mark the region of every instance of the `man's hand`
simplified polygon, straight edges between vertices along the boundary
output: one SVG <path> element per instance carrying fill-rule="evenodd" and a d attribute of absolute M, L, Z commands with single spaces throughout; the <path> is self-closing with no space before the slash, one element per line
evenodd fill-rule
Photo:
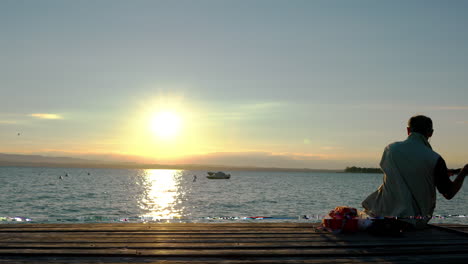
<path fill-rule="evenodd" d="M 458 175 L 461 171 L 463 169 L 459 168 L 461 169 L 447 169 L 447 173 L 449 177 L 456 175 Z"/>
<path fill-rule="evenodd" d="M 458 175 L 453 182 L 452 186 L 451 187 L 447 193 L 443 193 L 443 196 L 447 199 L 449 200 L 453 198 L 458 192 L 461 188 L 466 175 L 468 175 L 468 164 L 466 164 L 462 170 L 458 173 Z"/>
<path fill-rule="evenodd" d="M 460 171 L 459 175 L 463 175 L 464 176 L 468 175 L 468 165 L 467 163 L 461 171 Z"/>

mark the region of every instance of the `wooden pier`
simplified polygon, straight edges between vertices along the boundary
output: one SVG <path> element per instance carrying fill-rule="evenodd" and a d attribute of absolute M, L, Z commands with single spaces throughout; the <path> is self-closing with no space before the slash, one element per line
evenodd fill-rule
<path fill-rule="evenodd" d="M 211 223 L 206 224 L 196 223 L 117 223 L 103 224 L 0 224 L 0 263 L 135 263 L 163 263 L 167 264 L 198 263 L 367 263 L 371 262 L 386 263 L 412 263 L 416 262 L 443 263 L 468 263 L 468 225 L 438 225 L 422 231 L 407 232 L 397 237 L 376 237 L 366 233 L 344 234 L 337 235 L 316 230 L 317 224 L 291 223 L 227 223 L 223 224 Z"/>

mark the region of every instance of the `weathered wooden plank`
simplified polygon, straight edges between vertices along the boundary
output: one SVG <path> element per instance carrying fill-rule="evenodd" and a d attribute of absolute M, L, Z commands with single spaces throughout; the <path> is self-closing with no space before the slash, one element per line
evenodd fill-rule
<path fill-rule="evenodd" d="M 53 241 L 79 241 L 83 240 L 94 241 L 129 241 L 133 240 L 151 242 L 149 241 L 172 240 L 220 240 L 218 239 L 229 241 L 229 240 L 256 239 L 285 240 L 283 239 L 292 240 L 297 239 L 301 240 L 322 241 L 358 241 L 362 240 L 375 241 L 379 241 L 383 239 L 390 240 L 426 240 L 430 241 L 443 240 L 456 240 L 463 237 L 458 234 L 451 233 L 444 230 L 440 230 L 436 232 L 429 232 L 425 231 L 421 232 L 406 233 L 401 237 L 386 237 L 386 238 L 371 236 L 365 233 L 336 235 L 325 233 L 320 234 L 316 233 L 305 234 L 301 233 L 296 234 L 266 233 L 251 233 L 247 234 L 241 233 L 228 233 L 224 234 L 202 233 L 145 233 L 120 233 L 120 234 L 101 232 L 65 233 L 30 233 L 26 232 L 20 233 L 0 233 L 0 240 L 5 241 L 33 241 L 44 240 Z"/>
<path fill-rule="evenodd" d="M 441 226 L 445 226 L 460 227 L 467 227 L 467 225 L 463 224 L 447 223 L 440 223 L 436 224 L 432 224 L 432 225 Z"/>
<path fill-rule="evenodd" d="M 365 233 L 337 235 L 329 234 L 303 233 L 218 233 L 142 233 L 134 234 L 130 233 L 122 234 L 117 234 L 85 232 L 76 234 L 64 233 L 20 233 L 0 234 L 0 240 L 6 240 L 15 241 L 42 239 L 56 239 L 56 238 L 73 240 L 74 239 L 112 239 L 127 240 L 135 239 L 133 240 L 151 239 L 155 240 L 160 239 L 196 239 L 204 238 L 208 239 L 247 238 L 269 238 L 273 239 L 298 238 L 307 238 L 321 240 L 339 240 L 358 241 L 364 239 L 373 241 L 377 241 L 383 239 L 398 239 L 445 240 L 458 239 L 465 236 L 456 233 L 444 232 L 434 233 L 425 232 L 417 233 L 408 233 L 404 234 L 400 237 L 386 237 L 386 238 L 371 236 Z"/>
<path fill-rule="evenodd" d="M 370 237 L 369 240 L 367 236 L 357 237 L 341 237 L 325 236 L 321 237 L 313 236 L 259 236 L 251 235 L 247 236 L 243 235 L 209 236 L 169 236 L 153 236 L 139 237 L 129 236 L 117 237 L 95 236 L 18 236 L 4 236 L 0 238 L 1 241 L 33 242 L 40 241 L 104 241 L 102 242 L 111 241 L 138 241 L 147 242 L 156 241 L 156 242 L 165 240 L 172 241 L 185 241 L 204 240 L 217 241 L 221 240 L 230 241 L 255 241 L 262 240 L 285 241 L 358 241 L 362 240 L 375 241 L 379 241 L 383 239 L 376 237 Z M 460 238 L 455 236 L 447 239 L 438 239 L 441 240 L 455 240 Z M 389 238 L 386 240 L 401 240 L 401 238 Z"/>
<path fill-rule="evenodd" d="M 144 243 L 182 243 L 186 242 L 191 243 L 214 243 L 221 242 L 226 243 L 233 242 L 242 243 L 275 242 L 279 241 L 290 242 L 318 242 L 316 243 L 330 242 L 339 243 L 337 242 L 359 243 L 361 240 L 344 240 L 329 238 L 331 239 L 305 238 L 240 238 L 213 238 L 209 239 L 205 238 L 195 238 L 173 239 L 172 238 L 156 239 L 147 238 L 143 239 L 133 239 L 121 238 L 117 239 L 113 238 L 98 239 L 90 238 L 65 238 L 43 239 L 39 238 L 34 240 L 32 239 L 23 239 L 10 238 L 2 240 L 2 241 L 10 243 L 34 243 L 38 242 L 51 243 L 108 243 L 112 242 L 119 243 L 135 243 L 139 242 Z M 453 239 L 448 240 L 437 240 L 442 241 L 449 243 L 456 243 L 465 240 Z M 388 239 L 384 241 L 401 243 L 401 239 Z M 374 239 L 376 240 L 362 240 L 371 243 L 376 243 L 383 240 Z M 416 240 L 411 240 L 409 243 Z"/>
<path fill-rule="evenodd" d="M 293 228 L 298 227 L 302 228 L 315 227 L 320 225 L 320 223 L 284 223 L 278 222 L 274 223 L 262 222 L 239 222 L 237 223 L 49 223 L 51 224 L 45 223 L 28 223 L 12 224 L 14 223 L 2 224 L 0 226 L 2 228 L 15 228 L 19 227 L 24 228 L 50 227 L 52 228 L 56 227 L 61 228 L 80 228 L 84 226 L 93 227 L 108 227 L 110 224 L 113 228 L 130 227 L 134 227 L 139 228 L 151 226 L 149 227 L 170 227 L 174 228 L 181 227 L 204 227 L 208 226 L 213 227 L 229 227 L 252 228 L 252 227 L 259 228 Z"/>
<path fill-rule="evenodd" d="M 70 231 L 79 230 L 95 230 L 118 231 L 133 231 L 152 230 L 156 231 L 161 230 L 218 230 L 279 230 L 283 229 L 286 230 L 297 230 L 301 229 L 306 230 L 313 230 L 318 226 L 313 224 L 301 225 L 274 225 L 270 224 L 266 225 L 256 224 L 237 225 L 225 224 L 199 224 L 195 225 L 187 224 L 177 224 L 173 225 L 169 224 L 125 224 L 121 225 L 107 224 L 94 225 L 90 224 L 51 225 L 10 224 L 0 225 L 0 231 L 3 232 L 19 230 L 23 230 L 38 231 L 47 229 L 48 230 L 66 230 Z"/>
<path fill-rule="evenodd" d="M 184 230 L 176 229 L 157 229 L 159 230 L 148 229 L 146 233 L 160 234 L 169 233 L 175 233 L 173 234 L 182 233 L 218 233 L 222 234 L 231 233 L 315 233 L 315 231 L 311 229 L 276 229 L 272 230 L 266 229 L 221 229 L 217 230 L 207 229 L 188 229 Z M 46 232 L 50 233 L 55 232 L 97 232 L 95 231 L 104 232 L 110 232 L 118 233 L 125 232 L 134 232 L 145 233 L 141 230 L 124 230 L 98 229 L 56 229 L 40 228 L 32 230 L 27 230 L 27 232 L 33 233 L 33 232 L 37 233 Z M 9 230 L 1 230 L 0 233 L 20 233 L 25 232 L 25 230 L 19 229 L 11 229 Z"/>
<path fill-rule="evenodd" d="M 75 237 L 66 237 L 56 236 L 52 237 L 48 236 L 28 237 L 2 237 L 0 241 L 7 242 L 31 242 L 46 241 L 55 242 L 53 241 L 62 242 L 81 242 L 79 241 L 87 242 L 129 242 L 133 241 L 146 242 L 161 242 L 166 241 L 173 242 L 196 241 L 202 242 L 209 241 L 224 241 L 228 242 L 232 241 L 236 241 L 240 242 L 245 241 L 280 241 L 353 241 L 351 240 L 341 239 L 330 237 L 331 238 L 323 237 L 298 237 L 290 236 L 286 237 L 278 236 L 271 236 L 257 237 L 253 235 L 251 236 L 224 236 L 226 237 L 217 236 L 213 237 L 209 236 L 184 236 L 174 237 L 170 236 L 154 237 L 95 237 L 91 236 Z"/>
<path fill-rule="evenodd" d="M 446 226 L 432 226 L 432 229 L 437 230 L 438 230 L 449 233 L 464 236 L 468 238 L 468 229 L 465 229 L 465 227 L 463 227 L 456 225 L 448 225 Z"/>
<path fill-rule="evenodd" d="M 0 238 L 15 237 L 21 238 L 22 237 L 28 238 L 41 237 L 97 237 L 120 238 L 145 238 L 162 237 L 160 238 L 169 237 L 178 237 L 182 238 L 187 237 L 238 237 L 285 237 L 283 238 L 292 237 L 322 237 L 331 236 L 328 234 L 322 234 L 318 235 L 313 233 L 247 233 L 132 233 L 127 233 L 115 234 L 102 232 L 98 233 L 89 232 L 79 233 L 49 233 L 45 232 L 39 233 L 11 233 L 7 234 L 3 233 L 0 233 Z M 337 237 L 359 237 L 357 236 L 334 236 Z"/>
<path fill-rule="evenodd" d="M 367 248 L 315 248 L 267 249 L 177 249 L 173 250 L 167 249 L 158 250 L 148 249 L 128 249 L 124 248 L 92 249 L 30 249 L 8 249 L 0 248 L 0 254 L 5 255 L 46 255 L 50 256 L 57 255 L 69 255 L 78 256 L 82 255 L 103 256 L 114 256 L 118 255 L 125 256 L 141 256 L 176 257 L 188 257 L 201 258 L 205 257 L 238 258 L 260 257 L 303 256 L 359 256 L 364 255 L 368 256 L 429 254 L 455 254 L 466 253 L 468 250 L 468 245 L 463 245 L 455 247 L 449 246 L 404 247 L 397 249 L 385 247 Z"/>
<path fill-rule="evenodd" d="M 111 239 L 105 240 L 72 240 L 62 240 L 58 239 L 53 241 L 3 241 L 6 243 L 42 243 L 47 243 L 51 244 L 56 243 L 62 243 L 66 247 L 65 243 L 71 244 L 72 243 L 125 243 L 129 244 L 140 243 L 206 243 L 204 244 L 213 243 L 276 243 L 281 240 L 261 240 L 257 239 L 241 240 L 232 239 L 216 240 L 208 240 L 204 239 L 196 240 L 148 240 L 143 241 L 127 240 L 116 241 Z M 283 240 L 286 243 L 318 243 L 335 245 L 346 244 L 345 243 L 359 245 L 369 243 L 367 244 L 384 245 L 402 245 L 437 244 L 464 244 L 465 240 L 450 240 L 428 241 L 420 240 L 416 241 L 412 240 L 406 241 L 396 240 L 356 241 L 330 240 L 302 240 L 299 239 L 295 240 Z"/>
<path fill-rule="evenodd" d="M 206 258 L 202 260 L 192 259 L 187 258 L 169 259 L 147 258 L 143 259 L 139 258 L 126 257 L 125 259 L 112 257 L 107 258 L 84 257 L 79 259 L 67 257 L 58 257 L 51 258 L 36 256 L 29 258 L 18 258 L 12 257 L 0 259 L 0 263 L 18 264 L 33 263 L 42 264 L 46 263 L 61 264 L 81 264 L 85 263 L 96 264 L 116 264 L 120 263 L 147 264 L 206 264 L 204 263 L 212 264 L 216 263 L 227 264 L 263 264 L 267 263 L 276 264 L 296 264 L 300 263 L 305 264 L 328 263 L 381 263 L 385 264 L 396 263 L 466 263 L 465 256 L 456 255 L 450 256 L 443 255 L 441 256 L 430 255 L 432 256 L 417 255 L 412 256 L 406 256 L 402 257 L 394 256 L 381 257 L 377 256 L 365 257 L 367 256 L 357 257 L 341 257 L 329 258 L 325 257 L 303 258 L 291 258 L 287 259 L 283 258 L 263 259 L 210 259 Z"/>
<path fill-rule="evenodd" d="M 41 229 L 45 228 L 52 229 L 67 229 L 71 230 L 76 229 L 98 229 L 119 230 L 144 230 L 148 229 L 161 230 L 169 229 L 174 230 L 181 229 L 179 230 L 194 229 L 262 229 L 313 229 L 317 227 L 316 225 L 297 225 L 293 226 L 283 225 L 272 225 L 264 226 L 259 224 L 249 225 L 240 225 L 218 224 L 190 225 L 180 225 L 158 224 L 146 224 L 140 225 L 128 224 L 116 226 L 112 225 L 114 224 L 97 225 L 82 224 L 78 225 L 57 225 L 49 226 L 43 225 L 31 226 L 27 224 L 21 225 L 0 225 L 0 230 L 19 229 Z"/>
<path fill-rule="evenodd" d="M 298 233 L 312 233 L 317 231 L 313 228 L 233 228 L 229 227 L 223 228 L 211 228 L 208 226 L 201 228 L 172 228 L 168 227 L 160 228 L 139 228 L 141 229 L 133 228 L 128 229 L 120 228 L 118 229 L 101 227 L 103 228 L 89 228 L 85 227 L 79 228 L 50 228 L 46 227 L 40 228 L 12 228 L 0 229 L 0 232 L 4 233 L 15 232 L 84 232 L 97 232 L 95 231 L 104 232 L 142 232 L 144 231 L 157 233 L 158 232 L 205 232 L 210 233 L 237 232 L 244 232 L 242 233 L 255 232 L 263 233 L 265 232 L 270 233 L 274 232 L 279 233 L 287 233 L 291 232 Z"/>
<path fill-rule="evenodd" d="M 70 242 L 90 242 L 94 243 L 101 242 L 119 242 L 124 243 L 141 242 L 152 243 L 158 242 L 160 243 L 165 242 L 169 243 L 192 242 L 204 243 L 221 242 L 274 242 L 278 241 L 291 242 L 340 242 L 357 243 L 364 241 L 371 243 L 377 243 L 383 241 L 402 243 L 419 243 L 419 241 L 427 241 L 430 243 L 435 243 L 442 241 L 449 243 L 456 243 L 464 240 L 458 237 L 453 237 L 442 239 L 433 239 L 393 238 L 382 238 L 376 237 L 369 240 L 365 237 L 348 239 L 344 238 L 328 237 L 289 237 L 285 238 L 279 237 L 202 237 L 182 237 L 176 238 L 168 236 L 169 237 L 151 238 L 117 238 L 95 237 L 47 237 L 25 238 L 10 237 L 1 239 L 2 242 L 15 243 L 55 242 L 59 243 Z"/>
<path fill-rule="evenodd" d="M 27 224 L 9 224 L 1 225 L 0 223 L 0 231 L 2 233 L 15 231 L 28 232 L 49 232 L 53 231 L 70 232 L 76 232 L 80 231 L 85 232 L 136 232 L 146 232 L 150 231 L 154 232 L 167 231 L 195 231 L 193 230 L 201 231 L 205 230 L 210 231 L 226 231 L 226 230 L 234 232 L 251 231 L 262 231 L 279 232 L 283 231 L 306 232 L 316 232 L 315 227 L 317 225 L 306 224 L 308 225 L 294 225 L 294 227 L 290 227 L 283 225 L 275 225 L 269 224 L 265 226 L 260 224 L 241 226 L 232 226 L 228 224 L 206 224 L 193 226 L 182 224 L 184 225 L 158 224 L 149 225 L 141 224 L 126 224 L 115 227 L 114 224 L 89 225 L 91 224 L 78 224 L 67 226 L 36 225 L 32 227 Z"/>
<path fill-rule="evenodd" d="M 179 239 L 202 238 L 212 239 L 225 238 L 276 238 L 280 239 L 293 238 L 327 239 L 342 240 L 360 240 L 364 239 L 368 240 L 395 239 L 421 239 L 425 240 L 438 239 L 455 239 L 464 238 L 464 236 L 457 233 L 453 233 L 443 229 L 433 229 L 420 231 L 403 233 L 400 237 L 380 237 L 372 236 L 366 233 L 361 232 L 352 234 L 339 234 L 337 235 L 329 233 L 253 233 L 229 232 L 224 233 L 180 232 L 175 233 L 145 232 L 64 232 L 59 233 L 53 232 L 39 232 L 0 233 L 0 239 L 7 239 L 11 238 L 20 239 L 41 239 L 68 238 L 72 239 L 77 238 L 90 238 L 97 239 L 101 238 L 120 239 L 158 239 L 175 238 Z"/>
<path fill-rule="evenodd" d="M 264 264 L 268 263 L 275 264 L 296 264 L 300 263 L 305 264 L 328 263 L 381 263 L 385 264 L 394 263 L 466 263 L 466 256 L 454 254 L 449 256 L 447 255 L 410 255 L 401 257 L 399 256 L 387 256 L 383 257 L 377 256 L 345 257 L 337 257 L 331 258 L 325 257 L 303 258 L 277 258 L 235 259 L 224 259 L 216 258 L 212 259 L 206 258 L 202 260 L 187 258 L 168 259 L 148 258 L 143 259 L 139 258 L 126 257 L 125 259 L 113 257 L 104 258 L 86 257 L 78 259 L 71 257 L 53 257 L 55 258 L 37 256 L 31 257 L 12 257 L 0 258 L 0 263 L 18 264 L 33 263 L 42 264 L 46 263 L 61 264 L 81 264 L 85 263 L 94 264 L 119 264 L 124 263 L 143 264 L 206 264 L 212 264 L 216 263 L 227 264 Z"/>
<path fill-rule="evenodd" d="M 18 224 L 0 224 L 0 230 L 17 229 L 34 229 L 39 228 L 62 229 L 81 229 L 92 230 L 96 229 L 117 230 L 121 229 L 128 230 L 165 229 L 163 228 L 178 229 L 224 229 L 229 228 L 250 229 L 264 229 L 287 228 L 300 228 L 305 229 L 314 228 L 321 225 L 318 223 L 273 223 L 263 222 L 255 223 L 244 222 L 240 223 L 83 223 L 73 224 L 69 223 L 63 224 L 58 223 L 56 224 L 34 224 L 30 223 Z M 436 226 L 467 229 L 468 226 L 460 224 L 433 224 Z"/>
<path fill-rule="evenodd" d="M 0 248 L 6 249 L 17 248 L 41 248 L 45 249 L 50 248 L 106 248 L 161 249 L 171 248 L 178 249 L 194 248 L 205 249 L 218 249 L 241 248 L 328 248 L 359 247 L 371 248 L 376 247 L 401 247 L 410 246 L 414 247 L 435 246 L 464 246 L 468 245 L 468 240 L 446 241 L 439 241 L 435 242 L 429 241 L 387 241 L 373 242 L 365 241 L 347 242 L 343 241 L 331 242 L 318 241 L 320 242 L 288 241 L 270 241 L 240 242 L 174 242 L 170 243 L 166 242 L 126 242 L 122 243 L 112 242 L 49 242 L 41 241 L 36 243 L 24 242 L 14 243 L 0 242 Z"/>

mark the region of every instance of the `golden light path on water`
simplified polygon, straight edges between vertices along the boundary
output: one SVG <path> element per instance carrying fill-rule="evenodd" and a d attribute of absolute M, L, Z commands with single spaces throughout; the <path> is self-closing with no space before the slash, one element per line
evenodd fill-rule
<path fill-rule="evenodd" d="M 147 212 L 143 215 L 141 217 L 153 219 L 172 219 L 181 217 L 180 211 L 175 208 L 177 202 L 177 198 L 180 193 L 179 186 L 182 174 L 182 171 L 178 170 L 147 169 L 143 173 L 143 184 L 145 189 L 144 194 L 140 202 L 140 208 Z"/>

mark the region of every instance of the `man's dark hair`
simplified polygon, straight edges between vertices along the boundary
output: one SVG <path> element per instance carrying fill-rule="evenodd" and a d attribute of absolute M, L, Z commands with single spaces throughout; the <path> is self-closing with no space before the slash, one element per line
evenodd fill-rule
<path fill-rule="evenodd" d="M 433 126 L 432 121 L 430 118 L 423 115 L 418 115 L 411 117 L 408 122 L 408 128 L 409 126 L 411 132 L 416 132 L 425 135 L 432 132 L 433 130 Z"/>

